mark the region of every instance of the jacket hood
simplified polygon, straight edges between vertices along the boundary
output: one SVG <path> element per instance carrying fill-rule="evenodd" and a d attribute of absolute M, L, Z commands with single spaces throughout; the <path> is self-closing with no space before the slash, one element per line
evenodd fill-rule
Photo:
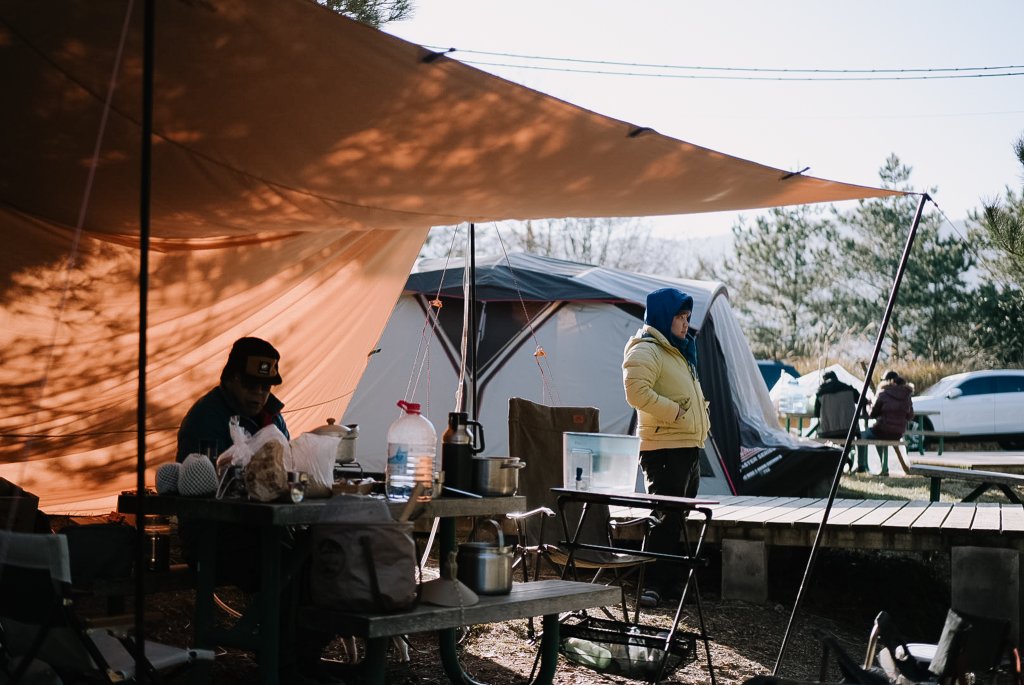
<path fill-rule="evenodd" d="M 692 366 L 697 367 L 697 353 L 695 339 L 691 332 L 683 339 L 678 338 L 671 333 L 672 320 L 680 311 L 687 310 L 692 312 L 694 298 L 674 288 L 662 288 L 647 294 L 644 320 L 645 324 L 656 330 L 671 344 L 678 349 Z"/>
<path fill-rule="evenodd" d="M 887 394 L 900 400 L 904 400 L 913 396 L 914 388 L 912 384 L 908 383 L 903 383 L 899 384 L 893 383 L 888 383 L 880 387 L 879 394 Z"/>

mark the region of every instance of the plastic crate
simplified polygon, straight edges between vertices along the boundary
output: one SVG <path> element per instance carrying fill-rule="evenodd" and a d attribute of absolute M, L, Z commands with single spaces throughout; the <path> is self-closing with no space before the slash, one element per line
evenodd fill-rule
<path fill-rule="evenodd" d="M 692 662 L 696 657 L 697 634 L 678 630 L 674 635 L 663 672 L 661 667 L 665 654 L 665 643 L 668 633 L 666 629 L 586 616 L 578 620 L 571 619 L 560 626 L 560 653 L 569 660 L 599 672 L 652 683 L 658 676 L 667 677 L 682 665 Z"/>

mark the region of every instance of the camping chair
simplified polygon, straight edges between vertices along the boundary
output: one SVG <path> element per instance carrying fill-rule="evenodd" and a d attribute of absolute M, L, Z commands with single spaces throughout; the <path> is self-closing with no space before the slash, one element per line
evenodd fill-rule
<path fill-rule="evenodd" d="M 67 540 L 64 535 L 44 534 L 28 534 L 0 531 L 0 682 L 11 683 L 26 682 L 137 682 L 134 640 L 125 627 L 110 627 L 90 626 L 77 615 L 70 593 L 71 579 Z M 176 677 L 197 660 L 212 661 L 212 652 L 184 649 L 145 641 L 145 682 L 162 682 Z"/>
<path fill-rule="evenodd" d="M 511 398 L 509 402 L 509 454 L 526 462 L 528 466 L 520 473 L 520 491 L 525 495 L 529 511 L 507 515 L 515 522 L 518 539 L 516 563 L 521 569 L 524 582 L 539 576 L 543 563 L 564 577 L 570 574 L 577 580 L 580 572 L 592 573 L 589 581 L 597 582 L 605 571 L 611 571 L 621 590 L 621 608 L 624 621 L 630 622 L 623 579 L 630 575 L 638 575 L 636 593 L 642 591 L 643 569 L 650 559 L 639 555 L 586 551 L 576 551 L 571 567 L 567 567 L 569 552 L 559 545 L 562 528 L 555 525 L 546 525 L 547 519 L 555 517 L 556 499 L 550 488 L 563 486 L 563 431 L 598 433 L 598 409 L 585 407 L 550 407 L 519 398 Z M 590 512 L 586 519 L 587 530 L 583 531 L 580 540 L 609 546 L 615 529 L 633 525 L 644 526 L 643 538 L 657 519 L 643 517 L 624 522 L 612 522 L 607 506 Z M 566 522 L 570 531 L 580 515 L 578 509 L 569 516 L 575 520 Z M 632 622 L 637 623 L 639 616 L 639 606 L 634 604 L 636 608 Z"/>
<path fill-rule="evenodd" d="M 875 660 L 894 682 L 937 682 L 945 685 L 956 682 L 962 685 L 990 676 L 994 684 L 999 671 L 1008 662 L 1010 621 L 972 615 L 950 609 L 947 614 L 944 626 L 937 644 L 908 643 L 886 611 L 881 611 L 876 618 L 869 638 L 864 667 L 870 667 Z"/>

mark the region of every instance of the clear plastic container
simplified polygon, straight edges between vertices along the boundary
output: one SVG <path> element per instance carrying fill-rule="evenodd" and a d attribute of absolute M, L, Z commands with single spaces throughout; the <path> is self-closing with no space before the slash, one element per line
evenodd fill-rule
<path fill-rule="evenodd" d="M 399 401 L 398 406 L 403 409 L 403 414 L 390 425 L 387 436 L 387 464 L 385 474 L 385 491 L 389 500 L 400 501 L 408 500 L 416 483 L 423 483 L 423 490 L 418 499 L 422 501 L 429 501 L 432 496 L 432 487 L 437 447 L 437 436 L 433 424 L 421 414 L 419 404 Z"/>

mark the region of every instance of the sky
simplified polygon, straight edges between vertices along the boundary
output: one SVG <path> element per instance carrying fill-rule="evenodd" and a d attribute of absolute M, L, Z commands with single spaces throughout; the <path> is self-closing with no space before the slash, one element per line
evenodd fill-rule
<path fill-rule="evenodd" d="M 452 56 L 506 79 L 615 118 L 655 129 L 663 134 L 763 164 L 839 181 L 878 186 L 878 170 L 891 152 L 913 168 L 911 182 L 917 190 L 928 190 L 947 217 L 958 222 L 985 199 L 1001 196 L 1006 186 L 1021 189 L 1021 169 L 1011 150 L 1014 141 L 1024 133 L 1024 3 L 1018 0 L 930 1 L 898 0 L 741 2 L 733 0 L 516 0 L 414 0 L 414 17 L 382 27 L 386 32 L 426 47 L 458 49 Z M 889 72 L 854 76 L 886 77 L 1013 72 L 1020 76 L 913 80 L 781 81 L 778 77 L 820 78 L 826 74 L 682 70 L 669 68 L 617 67 L 606 63 L 772 69 L 911 70 L 1016 66 L 1010 69 L 979 72 Z M 722 213 L 654 219 L 655 232 L 694 237 L 728 234 L 739 213 Z M 571 73 L 565 69 L 743 76 L 744 80 Z M 605 64 L 527 59 L 508 55 L 599 61 Z M 465 51 L 504 53 L 490 56 Z"/>

